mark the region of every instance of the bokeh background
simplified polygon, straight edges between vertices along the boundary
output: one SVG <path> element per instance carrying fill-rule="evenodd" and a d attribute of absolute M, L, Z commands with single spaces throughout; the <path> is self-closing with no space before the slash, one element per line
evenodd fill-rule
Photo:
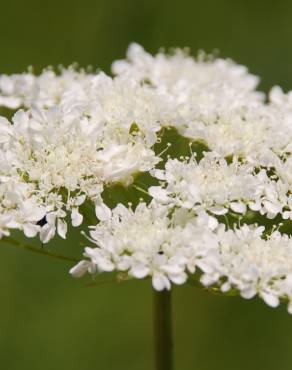
<path fill-rule="evenodd" d="M 265 90 L 275 84 L 280 84 L 287 90 L 292 89 L 292 2 L 288 0 L 269 1 L 227 0 L 179 0 L 96 0 L 68 1 L 10 0 L 0 2 L 1 19 L 0 24 L 0 73 L 22 72 L 31 64 L 37 72 L 49 65 L 67 65 L 77 61 L 81 66 L 91 65 L 109 72 L 111 61 L 124 56 L 127 45 L 132 41 L 142 43 L 148 51 L 155 52 L 162 46 L 189 46 L 195 54 L 199 48 L 209 52 L 220 50 L 220 56 L 229 57 L 248 66 L 252 72 L 262 77 L 261 87 Z M 7 370 L 93 370 L 149 370 L 153 368 L 152 309 L 152 294 L 149 282 L 129 282 L 121 284 L 86 285 L 90 279 L 74 280 L 67 274 L 71 264 L 17 249 L 0 242 L 0 368 Z M 181 287 L 173 290 L 173 313 L 175 344 L 175 362 L 177 370 L 244 370 L 273 369 L 290 370 L 292 361 L 292 317 L 286 313 L 286 308 L 271 309 L 259 300 L 248 301 L 232 297 L 218 297 L 192 287 Z M 58 238 L 49 248 L 76 256 L 80 255 L 77 230 L 64 245 Z"/>

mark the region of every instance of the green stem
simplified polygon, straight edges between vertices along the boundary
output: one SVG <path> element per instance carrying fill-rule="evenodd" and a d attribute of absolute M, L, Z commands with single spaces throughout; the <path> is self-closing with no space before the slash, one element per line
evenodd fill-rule
<path fill-rule="evenodd" d="M 3 243 L 9 244 L 22 249 L 26 249 L 32 251 L 32 252 L 48 256 L 53 258 L 58 259 L 64 260 L 72 262 L 78 262 L 81 260 L 80 259 L 73 257 L 68 256 L 53 252 L 45 249 L 41 249 L 31 245 L 24 243 L 18 241 L 10 237 L 4 237 L 3 239 Z"/>
<path fill-rule="evenodd" d="M 172 349 L 173 345 L 172 341 L 171 306 L 171 295 L 170 291 L 164 291 L 160 292 L 154 291 L 154 326 L 155 356 L 156 370 L 173 370 L 173 360 Z"/>
<path fill-rule="evenodd" d="M 144 194 L 148 196 L 149 196 L 149 193 L 144 189 L 137 185 L 133 185 L 134 188 Z"/>

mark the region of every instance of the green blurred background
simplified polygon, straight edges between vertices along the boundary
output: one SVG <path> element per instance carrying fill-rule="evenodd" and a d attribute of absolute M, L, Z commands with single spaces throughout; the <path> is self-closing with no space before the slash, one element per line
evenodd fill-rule
<path fill-rule="evenodd" d="M 261 87 L 266 90 L 272 85 L 279 84 L 287 90 L 292 88 L 292 2 L 288 1 L 206 0 L 198 2 L 193 0 L 167 1 L 93 0 L 73 1 L 1 0 L 0 42 L 1 48 L 0 73 L 21 72 L 32 64 L 37 72 L 47 66 L 77 62 L 82 66 L 90 65 L 109 71 L 111 61 L 124 56 L 127 45 L 133 40 L 143 44 L 148 51 L 155 52 L 161 46 L 189 46 L 195 53 L 199 48 L 210 52 L 218 48 L 222 56 L 232 58 L 249 67 L 252 72 L 262 77 Z M 89 279 L 75 280 L 68 275 L 68 270 L 72 264 L 48 258 L 7 246 L 0 242 L 0 368 L 7 370 L 93 370 L 149 370 L 153 368 L 152 311 L 152 294 L 149 282 L 133 282 L 87 287 Z M 286 313 L 286 308 L 271 309 L 258 300 L 246 301 L 239 298 L 217 297 L 191 287 L 174 288 L 173 301 L 173 314 L 175 341 L 175 361 L 177 370 L 220 370 L 291 369 L 292 357 L 292 317 Z M 76 241 L 79 237 L 77 231 L 65 244 L 56 239 L 49 249 L 78 256 L 81 251 Z"/>

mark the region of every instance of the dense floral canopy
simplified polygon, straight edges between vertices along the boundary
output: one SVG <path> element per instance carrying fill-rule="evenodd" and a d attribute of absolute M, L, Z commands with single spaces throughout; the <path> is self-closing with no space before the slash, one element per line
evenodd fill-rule
<path fill-rule="evenodd" d="M 70 67 L 57 73 L 49 68 L 37 77 L 30 72 L 8 76 L 0 74 L 0 105 L 13 113 L 12 118 L 0 117 L 0 236 L 8 237 L 12 229 L 22 230 L 26 237 L 39 237 L 44 245 L 57 234 L 65 240 L 69 224 L 75 227 L 84 225 L 89 247 L 85 248 L 84 259 L 69 271 L 75 276 L 110 271 L 121 271 L 138 280 L 150 276 L 155 290 L 171 289 L 171 285 L 199 279 L 202 285 L 226 292 L 237 291 L 246 299 L 258 294 L 269 306 L 276 307 L 282 298 L 289 301 L 288 310 L 292 313 L 292 197 L 292 94 L 284 93 L 279 86 L 273 87 L 267 96 L 256 89 L 260 79 L 248 73 L 246 68 L 233 62 L 201 54 L 195 59 L 184 50 L 173 50 L 169 55 L 162 52 L 153 57 L 136 44 L 131 44 L 126 59 L 114 62 L 112 68 L 113 78 L 101 72 L 94 73 Z M 133 199 L 113 201 L 110 195 L 117 187 L 135 190 Z M 88 221 L 86 209 L 95 208 L 95 219 Z"/>

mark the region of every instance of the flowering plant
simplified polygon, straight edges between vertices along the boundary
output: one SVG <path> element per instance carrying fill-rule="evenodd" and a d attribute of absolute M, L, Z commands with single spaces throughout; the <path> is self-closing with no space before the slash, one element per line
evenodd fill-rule
<path fill-rule="evenodd" d="M 221 294 L 239 294 L 244 298 L 260 297 L 271 307 L 277 307 L 282 299 L 288 302 L 288 311 L 292 314 L 292 240 L 291 236 L 292 200 L 292 94 L 284 93 L 279 86 L 273 87 L 268 96 L 256 90 L 259 80 L 239 64 L 200 53 L 197 58 L 191 57 L 186 50 L 173 50 L 169 55 L 162 52 L 153 57 L 136 44 L 131 44 L 126 59 L 114 62 L 112 68 L 114 77 L 98 72 L 70 67 L 57 72 L 49 68 L 37 77 L 31 72 L 0 77 L 0 105 L 6 109 L 0 119 L 0 234 L 7 243 L 20 244 L 9 235 L 13 229 L 21 229 L 27 238 L 39 237 L 44 247 L 56 234 L 65 240 L 69 224 L 75 227 L 84 225 L 83 237 L 89 239 L 81 260 L 69 272 L 79 278 L 87 272 L 94 275 L 115 271 L 121 279 L 151 279 L 156 294 L 156 310 L 161 326 L 157 369 L 170 369 L 169 291 L 172 285 L 189 283 Z"/>

